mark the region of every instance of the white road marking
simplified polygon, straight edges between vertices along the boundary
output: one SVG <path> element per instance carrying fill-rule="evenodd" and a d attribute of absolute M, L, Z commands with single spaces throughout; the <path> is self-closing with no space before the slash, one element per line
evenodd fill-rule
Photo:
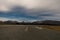
<path fill-rule="evenodd" d="M 44 29 L 41 27 L 35 27 L 38 29 Z"/>
<path fill-rule="evenodd" d="M 28 27 L 26 27 L 25 30 L 25 32 L 28 31 Z"/>

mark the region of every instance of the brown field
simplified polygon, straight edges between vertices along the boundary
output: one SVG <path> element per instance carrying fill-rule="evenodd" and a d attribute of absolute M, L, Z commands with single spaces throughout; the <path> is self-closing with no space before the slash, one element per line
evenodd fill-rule
<path fill-rule="evenodd" d="M 60 26 L 55 26 L 45 25 L 41 25 L 38 27 L 41 27 L 54 30 L 60 31 Z"/>

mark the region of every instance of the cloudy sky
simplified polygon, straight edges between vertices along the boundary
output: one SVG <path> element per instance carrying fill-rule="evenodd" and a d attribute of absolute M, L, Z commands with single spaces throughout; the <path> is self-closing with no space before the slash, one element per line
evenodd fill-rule
<path fill-rule="evenodd" d="M 0 0 L 0 20 L 4 21 L 8 20 L 12 20 L 23 21 L 29 21 L 42 20 L 60 20 L 60 0 Z"/>

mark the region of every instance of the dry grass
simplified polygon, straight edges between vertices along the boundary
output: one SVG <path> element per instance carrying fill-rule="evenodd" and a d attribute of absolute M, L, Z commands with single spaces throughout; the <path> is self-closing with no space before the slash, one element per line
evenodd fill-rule
<path fill-rule="evenodd" d="M 41 27 L 50 29 L 55 30 L 56 30 L 60 31 L 60 26 L 55 26 L 45 25 L 41 25 Z"/>

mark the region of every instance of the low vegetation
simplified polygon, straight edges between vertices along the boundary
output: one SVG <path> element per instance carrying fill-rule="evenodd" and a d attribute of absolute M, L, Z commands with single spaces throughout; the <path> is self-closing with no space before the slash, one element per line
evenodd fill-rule
<path fill-rule="evenodd" d="M 38 27 L 41 27 L 54 30 L 60 31 L 60 26 L 56 26 L 48 25 L 41 25 Z"/>

